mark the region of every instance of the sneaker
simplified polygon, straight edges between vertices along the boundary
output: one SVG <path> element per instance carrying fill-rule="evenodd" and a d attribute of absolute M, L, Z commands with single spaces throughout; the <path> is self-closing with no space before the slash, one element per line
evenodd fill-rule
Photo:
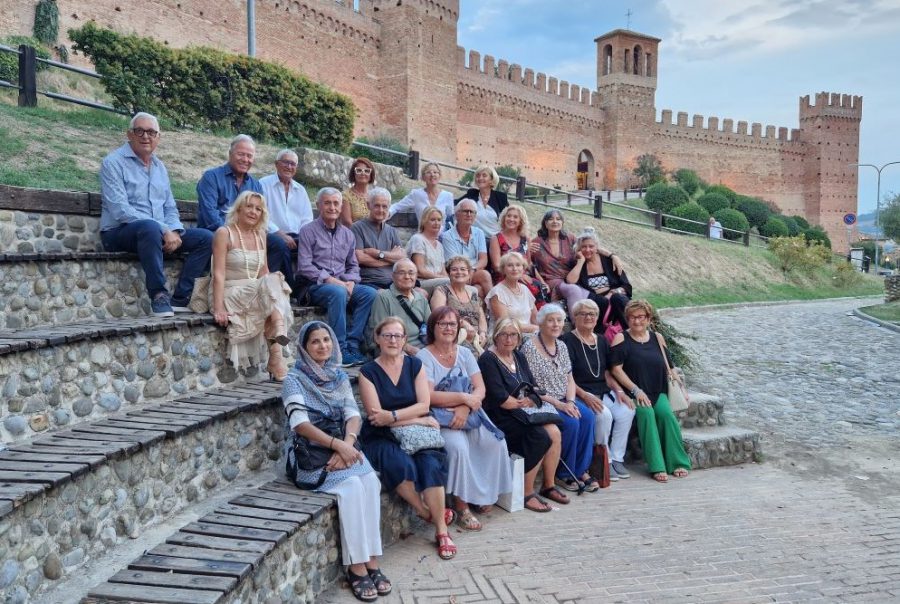
<path fill-rule="evenodd" d="M 182 304 L 182 301 L 173 299 L 171 302 L 171 307 L 174 313 L 193 313 L 194 311 L 188 307 L 186 302 Z"/>
<path fill-rule="evenodd" d="M 170 302 L 169 296 L 165 293 L 161 293 L 151 300 L 151 315 L 158 317 L 170 317 L 174 316 L 174 312 Z"/>
<path fill-rule="evenodd" d="M 630 478 L 630 474 L 625 466 L 623 462 L 617 461 L 611 461 L 610 465 L 611 469 L 611 476 L 617 476 L 618 478 L 625 479 Z"/>
<path fill-rule="evenodd" d="M 352 367 L 364 364 L 367 360 L 362 354 L 356 351 L 349 350 L 342 353 L 342 367 Z"/>
<path fill-rule="evenodd" d="M 619 476 L 613 469 L 611 464 L 608 468 L 609 478 L 610 482 L 616 482 L 619 480 Z"/>

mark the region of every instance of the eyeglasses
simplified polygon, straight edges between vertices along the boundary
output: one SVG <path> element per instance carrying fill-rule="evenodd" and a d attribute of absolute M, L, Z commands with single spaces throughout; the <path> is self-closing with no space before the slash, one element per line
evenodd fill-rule
<path fill-rule="evenodd" d="M 436 326 L 442 329 L 447 329 L 451 328 L 454 329 L 458 327 L 458 323 L 456 322 L 448 322 L 442 321 L 436 323 Z"/>
<path fill-rule="evenodd" d="M 596 318 L 598 317 L 598 313 L 592 312 L 579 312 L 575 314 L 577 315 L 575 316 L 581 316 L 587 318 Z"/>
<path fill-rule="evenodd" d="M 519 338 L 520 334 L 517 332 L 501 332 L 496 336 L 499 338 L 508 338 L 506 339 L 515 338 Z"/>
<path fill-rule="evenodd" d="M 371 174 L 372 170 L 370 168 L 364 167 L 357 167 L 355 168 L 354 169 L 354 173 L 357 174 L 367 175 Z"/>
<path fill-rule="evenodd" d="M 290 161 L 286 160 L 278 160 L 277 164 L 278 163 L 284 166 L 290 168 L 294 168 L 298 166 L 297 162 Z"/>
<path fill-rule="evenodd" d="M 630 321 L 645 321 L 649 319 L 648 315 L 642 314 L 640 315 L 632 315 L 626 318 Z"/>
<path fill-rule="evenodd" d="M 131 130 L 134 135 L 139 138 L 146 136 L 152 139 L 157 137 L 160 133 L 159 131 L 150 129 L 145 129 L 137 127 Z"/>
<path fill-rule="evenodd" d="M 415 277 L 417 273 L 418 272 L 414 271 L 410 270 L 411 271 L 396 271 L 392 274 L 403 277 Z"/>
<path fill-rule="evenodd" d="M 379 336 L 382 338 L 389 341 L 406 339 L 406 334 L 387 333 L 383 333 Z"/>
<path fill-rule="evenodd" d="M 457 212 L 455 213 L 462 214 L 475 214 L 477 210 L 467 209 L 460 209 L 455 211 Z"/>
<path fill-rule="evenodd" d="M 452 273 L 453 272 L 468 272 L 469 268 L 466 266 L 453 266 L 448 270 Z"/>

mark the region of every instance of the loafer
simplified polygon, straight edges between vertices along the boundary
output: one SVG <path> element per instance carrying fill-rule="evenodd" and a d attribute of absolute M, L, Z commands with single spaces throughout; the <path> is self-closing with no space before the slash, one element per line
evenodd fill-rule
<path fill-rule="evenodd" d="M 621 479 L 625 479 L 630 478 L 630 474 L 625 466 L 623 462 L 617 461 L 611 461 L 610 464 L 611 471 L 610 476 L 616 476 Z"/>

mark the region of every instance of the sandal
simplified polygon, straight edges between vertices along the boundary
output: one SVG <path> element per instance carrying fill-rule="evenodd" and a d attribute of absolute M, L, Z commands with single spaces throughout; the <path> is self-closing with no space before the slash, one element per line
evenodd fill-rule
<path fill-rule="evenodd" d="M 489 504 L 490 505 L 482 505 L 470 504 L 469 508 L 479 515 L 483 515 L 488 514 L 492 511 L 494 506 Z"/>
<path fill-rule="evenodd" d="M 348 569 L 347 572 L 347 579 L 351 590 L 356 599 L 365 602 L 373 602 L 377 600 L 378 594 L 376 587 L 371 578 L 368 574 L 364 575 L 357 575 Z M 372 595 L 365 595 L 368 590 Z"/>
<path fill-rule="evenodd" d="M 453 524 L 457 517 L 457 515 L 455 511 L 449 508 L 444 508 L 444 520 L 446 525 L 449 526 Z M 428 516 L 422 517 L 424 516 L 419 515 L 420 518 L 426 522 L 433 524 L 432 517 L 430 510 Z"/>
<path fill-rule="evenodd" d="M 474 516 L 470 509 L 466 508 L 466 509 L 458 513 L 457 523 L 463 530 L 476 532 L 482 530 L 483 526 L 481 522 Z"/>
<path fill-rule="evenodd" d="M 687 477 L 689 473 L 687 469 L 683 468 L 677 468 L 673 473 L 674 476 L 678 478 L 682 478 Z"/>
<path fill-rule="evenodd" d="M 556 487 L 552 486 L 543 489 L 540 491 L 540 495 L 545 498 L 560 504 L 566 505 L 570 502 L 569 498 Z"/>
<path fill-rule="evenodd" d="M 443 560 L 449 560 L 455 557 L 457 552 L 457 548 L 450 537 L 449 533 L 438 533 L 434 536 L 437 542 L 437 549 L 439 557 Z"/>
<path fill-rule="evenodd" d="M 541 513 L 546 513 L 552 511 L 552 507 L 550 506 L 535 493 L 532 493 L 524 498 L 523 504 L 524 508 L 534 512 Z M 529 506 L 528 503 L 530 501 L 535 501 L 542 507 L 537 507 Z"/>
<path fill-rule="evenodd" d="M 372 581 L 377 591 L 378 596 L 385 596 L 391 593 L 392 589 L 392 585 L 390 581 L 383 573 L 379 567 L 375 569 L 367 569 L 368 575 Z"/>
<path fill-rule="evenodd" d="M 591 476 L 582 479 L 585 486 L 584 489 L 587 492 L 595 492 L 600 489 L 600 485 L 598 480 Z"/>
<path fill-rule="evenodd" d="M 566 490 L 571 492 L 575 492 L 579 491 L 581 487 L 578 482 L 573 479 L 565 479 L 557 478 L 557 484 Z"/>
<path fill-rule="evenodd" d="M 667 483 L 668 479 L 668 475 L 664 472 L 657 472 L 652 475 L 653 479 L 658 482 L 661 483 Z"/>

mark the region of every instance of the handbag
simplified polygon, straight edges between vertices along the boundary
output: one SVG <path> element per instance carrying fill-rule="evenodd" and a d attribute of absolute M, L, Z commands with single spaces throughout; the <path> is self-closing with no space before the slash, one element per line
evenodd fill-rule
<path fill-rule="evenodd" d="M 471 393 L 472 389 L 472 383 L 468 376 L 463 372 L 462 368 L 457 365 L 435 385 L 435 391 L 465 393 Z M 455 414 L 452 408 L 436 407 L 432 409 L 432 413 L 442 428 L 449 428 Z M 475 429 L 481 426 L 482 422 L 481 414 L 478 412 L 470 412 L 461 430 L 467 430 Z"/>
<path fill-rule="evenodd" d="M 552 424 L 561 425 L 563 420 L 554 406 L 540 398 L 539 391 L 531 384 L 527 382 L 521 382 L 512 395 L 514 398 L 528 398 L 536 405 L 533 407 L 524 407 L 512 410 L 511 414 L 514 419 L 526 425 L 541 425 Z"/>
<path fill-rule="evenodd" d="M 314 490 L 321 486 L 327 477 L 325 466 L 334 454 L 334 450 L 314 442 L 307 438 L 292 431 L 291 453 L 286 456 L 286 474 L 299 489 Z M 339 440 L 344 440 L 344 424 L 342 416 L 333 417 L 315 410 L 309 410 L 308 414 L 312 424 L 327 435 Z M 320 472 L 316 480 L 312 482 L 301 480 L 298 475 L 298 470 L 302 470 L 307 472 L 319 470 Z M 358 441 L 354 441 L 354 447 L 359 449 Z"/>
<path fill-rule="evenodd" d="M 213 261 L 211 258 L 210 263 L 210 275 L 195 278 L 192 292 L 188 303 L 188 307 L 195 312 L 199 314 L 208 313 L 210 310 L 209 298 L 212 272 L 213 268 Z"/>
<path fill-rule="evenodd" d="M 670 406 L 673 412 L 682 411 L 688 409 L 689 404 L 682 383 L 670 365 L 661 340 L 659 334 L 655 334 L 665 363 L 666 363 L 668 383 L 667 394 Z"/>
<path fill-rule="evenodd" d="M 403 451 L 409 455 L 413 455 L 424 449 L 440 449 L 444 447 L 444 440 L 438 428 L 416 424 L 408 425 L 390 428 L 392 435 L 397 441 Z"/>
<path fill-rule="evenodd" d="M 613 341 L 618 334 L 622 333 L 623 329 L 619 324 L 613 323 L 609 323 L 608 321 L 611 311 L 611 301 L 607 306 L 600 326 L 604 328 L 603 334 L 608 344 L 612 344 Z"/>

